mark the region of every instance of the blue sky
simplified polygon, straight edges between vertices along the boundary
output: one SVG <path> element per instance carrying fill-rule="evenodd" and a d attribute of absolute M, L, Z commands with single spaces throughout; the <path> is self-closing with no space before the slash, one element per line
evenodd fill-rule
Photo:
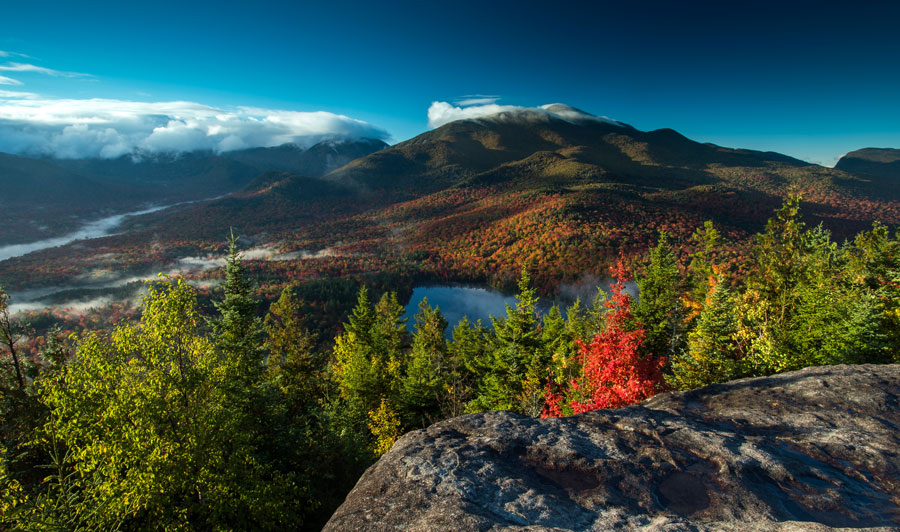
<path fill-rule="evenodd" d="M 900 147 L 900 6 L 893 3 L 819 4 L 696 2 L 643 3 L 630 7 L 621 2 L 564 3 L 496 2 L 486 6 L 478 3 L 274 2 L 181 2 L 20 2 L 3 6 L 0 27 L 0 109 L 0 150 L 40 148 L 75 157 L 94 144 L 106 142 L 104 155 L 114 156 L 135 146 L 158 148 L 199 141 L 190 127 L 214 128 L 222 115 L 228 117 L 213 148 L 226 148 L 308 135 L 312 140 L 328 133 L 369 134 L 402 141 L 428 129 L 427 108 L 435 101 L 457 102 L 473 95 L 492 96 L 501 104 L 529 106 L 561 102 L 647 130 L 669 126 L 694 139 L 734 147 L 773 150 L 830 166 L 845 152 L 862 147 Z M 126 105 L 119 113 L 109 101 L 97 110 L 83 101 L 95 98 L 134 103 L 193 102 L 196 107 Z M 59 138 L 67 119 L 80 124 Z M 99 123 L 108 123 L 120 136 L 100 129 Z M 55 72 L 27 70 L 22 65 L 40 66 Z M 124 120 L 128 111 L 142 115 L 140 120 Z M 148 141 L 145 132 L 165 128 Z"/>

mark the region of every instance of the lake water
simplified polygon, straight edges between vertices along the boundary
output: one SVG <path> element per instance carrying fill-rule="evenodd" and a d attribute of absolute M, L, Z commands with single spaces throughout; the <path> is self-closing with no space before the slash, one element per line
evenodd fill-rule
<path fill-rule="evenodd" d="M 491 289 L 461 286 L 424 286 L 414 288 L 410 302 L 406 307 L 404 317 L 408 318 L 407 325 L 408 330 L 413 330 L 415 325 L 414 317 L 422 300 L 426 297 L 429 305 L 433 307 L 437 306 L 449 324 L 448 329 L 448 334 L 465 315 L 473 323 L 479 319 L 487 326 L 491 324 L 489 316 L 506 316 L 506 304 L 515 307 L 516 300 L 514 295 L 506 295 Z"/>
<path fill-rule="evenodd" d="M 485 326 L 491 327 L 490 316 L 506 316 L 506 305 L 516 308 L 516 296 L 502 293 L 493 289 L 480 287 L 440 285 L 434 286 L 422 286 L 414 288 L 410 302 L 405 308 L 404 318 L 408 318 L 407 329 L 412 332 L 415 327 L 414 317 L 418 310 L 418 306 L 423 299 L 427 298 L 429 305 L 438 307 L 448 323 L 447 336 L 464 316 L 473 323 L 480 319 Z M 571 303 L 574 297 L 561 301 L 556 301 L 541 299 L 538 306 L 539 313 L 545 314 L 553 304 L 558 304 L 565 315 L 565 307 Z M 582 293 L 573 294 L 582 299 L 583 304 L 590 305 L 597 288 L 597 283 Z M 637 294 L 637 288 L 632 280 L 626 283 L 626 291 L 635 298 Z M 600 285 L 604 290 L 609 291 L 610 279 L 600 280 Z"/>

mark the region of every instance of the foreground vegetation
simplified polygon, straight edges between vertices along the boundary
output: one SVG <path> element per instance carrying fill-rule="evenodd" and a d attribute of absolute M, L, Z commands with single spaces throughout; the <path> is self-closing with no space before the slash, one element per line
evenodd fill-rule
<path fill-rule="evenodd" d="M 778 210 L 746 254 L 740 256 L 709 222 L 679 247 L 663 232 L 646 261 L 632 269 L 641 296 L 636 302 L 624 290 L 632 275 L 622 260 L 612 273 L 617 281 L 608 294 L 539 316 L 530 274 L 541 265 L 522 269 L 517 305 L 490 325 L 462 320 L 446 337 L 447 320 L 424 300 L 408 335 L 398 294 L 387 291 L 376 298 L 364 285 L 341 332 L 330 342 L 307 329 L 316 317 L 300 315 L 304 302 L 291 287 L 260 316 L 235 240 L 231 240 L 223 295 L 212 312 L 202 312 L 194 289 L 181 278 L 163 278 L 152 284 L 137 321 L 124 320 L 111 332 L 89 331 L 67 338 L 53 332 L 36 342 L 40 353 L 30 358 L 22 349 L 29 332 L 8 314 L 8 297 L 0 291 L 0 338 L 4 365 L 0 377 L 0 528 L 17 530 L 142 529 L 272 530 L 320 527 L 363 471 L 403 433 L 451 416 L 492 409 L 507 409 L 533 416 L 556 416 L 630 404 L 668 389 L 688 389 L 740 377 L 764 375 L 820 364 L 900 362 L 900 240 L 880 224 L 839 246 L 822 227 L 806 228 L 800 220 L 799 198 L 791 198 Z"/>

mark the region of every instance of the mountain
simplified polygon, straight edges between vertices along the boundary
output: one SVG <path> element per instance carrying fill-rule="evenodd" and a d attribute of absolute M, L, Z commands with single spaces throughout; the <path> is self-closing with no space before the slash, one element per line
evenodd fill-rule
<path fill-rule="evenodd" d="M 800 168 L 812 165 L 777 153 L 730 149 L 694 142 L 670 129 L 643 132 L 623 123 L 597 117 L 561 104 L 543 107 L 556 111 L 552 113 L 530 110 L 504 112 L 484 118 L 455 121 L 355 161 L 329 174 L 325 178 L 367 190 L 382 190 L 409 197 L 438 190 L 472 180 L 485 184 L 508 180 L 512 176 L 571 183 L 595 181 L 611 175 L 622 181 L 650 183 L 665 186 L 669 182 L 702 184 L 713 181 L 704 171 L 711 165 L 734 167 L 761 167 L 771 163 Z"/>
<path fill-rule="evenodd" d="M 36 159 L 0 153 L 0 223 L 0 244 L 34 241 L 71 231 L 86 220 L 132 211 L 149 204 L 170 204 L 211 198 L 239 191 L 265 172 L 286 172 L 316 178 L 356 158 L 383 149 L 387 144 L 375 139 L 346 140 L 334 139 L 321 142 L 307 149 L 292 145 L 221 153 L 193 152 L 173 154 L 134 154 L 111 159 Z"/>
<path fill-rule="evenodd" d="M 312 177 L 318 177 L 347 164 L 351 161 L 386 148 L 387 144 L 381 140 L 364 138 L 355 140 L 345 139 L 333 139 L 320 142 L 308 148 L 290 144 L 268 148 L 255 148 L 224 153 L 223 157 L 251 166 L 259 171 L 270 171 L 285 172 Z"/>
<path fill-rule="evenodd" d="M 554 292 L 561 282 L 575 282 L 583 276 L 604 276 L 621 251 L 633 256 L 646 250 L 662 231 L 683 242 L 708 219 L 725 235 L 740 243 L 763 229 L 766 221 L 789 194 L 802 194 L 803 212 L 809 224 L 823 223 L 838 239 L 849 238 L 878 220 L 888 224 L 900 224 L 900 194 L 873 177 L 815 165 L 777 153 L 727 148 L 694 141 L 669 128 L 643 132 L 629 125 L 558 104 L 451 122 L 388 148 L 379 142 L 340 145 L 323 143 L 305 151 L 293 146 L 181 157 L 182 162 L 234 187 L 228 196 L 124 220 L 118 236 L 80 244 L 75 260 L 70 249 L 44 252 L 39 271 L 25 279 L 14 264 L 0 265 L 0 275 L 20 279 L 23 286 L 41 277 L 45 283 L 66 281 L 62 276 L 84 273 L 95 255 L 113 253 L 136 270 L 158 268 L 158 264 L 217 248 L 232 228 L 245 244 L 262 245 L 297 254 L 290 267 L 298 280 L 398 270 L 415 278 L 482 283 L 510 287 L 524 263 L 541 265 L 531 277 L 542 293 Z M 283 168 L 325 168 L 337 162 L 340 149 L 373 151 L 317 178 Z M 256 272 L 270 278 L 283 274 L 284 260 L 277 264 L 259 263 Z M 151 162 L 160 171 L 178 166 L 174 160 Z M 262 173 L 240 173 L 247 169 L 270 169 Z M 112 161 L 125 167 L 139 163 Z M 210 169 L 229 169 L 217 174 Z"/>
<path fill-rule="evenodd" d="M 762 230 L 767 219 L 789 193 L 804 195 L 804 212 L 811 224 L 821 222 L 839 238 L 846 238 L 878 221 L 900 223 L 900 197 L 888 194 L 871 179 L 808 163 L 782 154 L 730 148 L 696 142 L 669 128 L 645 132 L 621 122 L 597 117 L 566 106 L 549 106 L 451 122 L 415 137 L 353 161 L 321 178 L 338 187 L 321 191 L 295 176 L 274 174 L 228 199 L 196 207 L 203 211 L 158 221 L 157 226 L 176 227 L 188 219 L 202 221 L 204 236 L 221 235 L 228 227 L 237 226 L 247 235 L 262 235 L 270 241 L 315 243 L 316 249 L 346 246 L 348 254 L 390 262 L 401 256 L 426 257 L 420 265 L 425 274 L 453 280 L 473 280 L 509 284 L 524 261 L 545 265 L 534 280 L 549 292 L 561 278 L 573 279 L 587 272 L 602 273 L 620 250 L 644 250 L 662 229 L 681 240 L 711 219 L 723 233 L 740 240 Z M 184 230 L 171 230 L 171 238 L 185 240 L 201 231 L 195 223 Z"/>
<path fill-rule="evenodd" d="M 265 172 L 285 172 L 310 177 L 318 177 L 355 159 L 383 149 L 388 144 L 376 139 L 361 139 L 357 140 L 329 139 L 305 149 L 292 143 L 274 147 L 239 150 L 217 154 L 210 152 L 194 152 L 171 154 L 142 154 L 138 156 L 128 155 L 113 159 L 80 159 L 55 161 L 57 165 L 111 182 L 148 189 L 146 194 L 159 196 L 172 192 L 179 194 L 178 200 L 195 199 L 223 194 L 236 191 L 250 183 L 252 179 Z"/>
<path fill-rule="evenodd" d="M 69 230 L 77 218 L 101 212 L 118 203 L 128 203 L 129 191 L 127 187 L 115 185 L 58 164 L 53 161 L 35 159 L 0 153 L 0 244 L 36 240 Z"/>
<path fill-rule="evenodd" d="M 566 418 L 536 419 L 500 411 L 458 417 L 403 435 L 379 461 L 368 469 L 324 528 L 325 532 L 400 530 L 415 532 L 438 530 L 472 531 L 499 530 L 568 531 L 583 530 L 656 531 L 666 530 L 821 531 L 858 529 L 897 530 L 900 523 L 900 464 L 894 451 L 900 443 L 896 428 L 900 423 L 900 367 L 894 365 L 815 367 L 768 377 L 740 380 L 685 392 L 661 394 L 640 404 L 613 410 L 599 410 Z"/>
<path fill-rule="evenodd" d="M 195 199 L 228 193 L 244 185 L 260 172 L 257 168 L 210 152 L 187 152 L 189 153 L 144 155 L 139 158 L 128 155 L 113 159 L 73 159 L 53 161 L 58 165 L 107 182 L 135 188 L 142 191 L 149 201 Z"/>
<path fill-rule="evenodd" d="M 900 149 L 880 148 L 865 148 L 848 153 L 842 157 L 835 166 L 836 169 L 850 173 L 878 178 L 880 182 L 891 187 L 896 190 L 900 184 Z"/>
<path fill-rule="evenodd" d="M 53 204 L 63 198 L 78 198 L 82 201 L 86 201 L 98 195 L 103 199 L 108 196 L 104 191 L 104 183 L 51 161 L 35 159 L 2 153 L 0 153 L 0 205 L 7 209 L 16 203 L 30 201 L 42 198 Z"/>

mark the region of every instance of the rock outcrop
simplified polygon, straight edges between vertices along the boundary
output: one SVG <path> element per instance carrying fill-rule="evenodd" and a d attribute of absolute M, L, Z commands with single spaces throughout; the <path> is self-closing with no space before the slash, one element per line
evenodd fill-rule
<path fill-rule="evenodd" d="M 634 406 L 558 419 L 533 419 L 501 411 L 458 417 L 406 435 L 364 475 L 325 527 L 326 531 L 388 530 L 415 531 L 610 530 L 682 531 L 729 530 L 813 531 L 852 528 L 900 531 L 900 365 L 815 367 L 770 377 L 739 380 L 694 391 L 663 394 Z"/>

